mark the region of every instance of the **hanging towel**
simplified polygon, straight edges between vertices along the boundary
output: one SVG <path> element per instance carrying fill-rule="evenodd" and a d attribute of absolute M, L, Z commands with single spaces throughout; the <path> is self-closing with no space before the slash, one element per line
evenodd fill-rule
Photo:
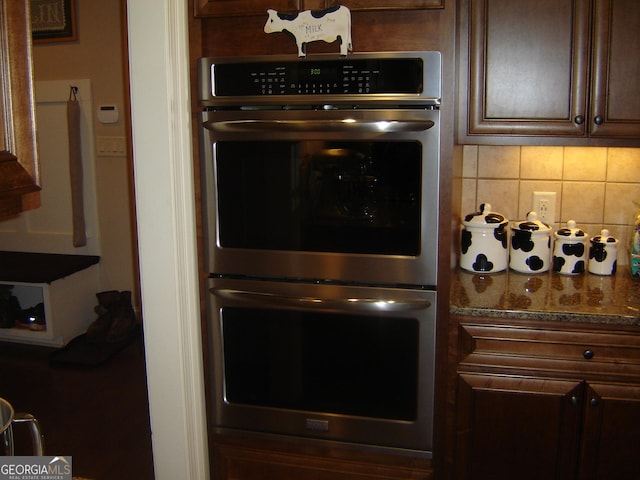
<path fill-rule="evenodd" d="M 78 87 L 71 86 L 69 99 L 67 104 L 68 137 L 69 151 L 69 158 L 71 193 L 73 233 L 73 247 L 80 247 L 86 245 L 86 232 L 84 212 L 83 185 L 83 169 L 82 162 L 81 141 L 80 106 L 77 97 Z"/>

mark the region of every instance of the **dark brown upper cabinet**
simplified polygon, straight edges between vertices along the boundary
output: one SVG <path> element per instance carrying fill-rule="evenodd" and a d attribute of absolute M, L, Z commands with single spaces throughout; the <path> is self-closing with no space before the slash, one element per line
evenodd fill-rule
<path fill-rule="evenodd" d="M 0 0 L 0 76 L 1 82 L 0 99 L 0 220 L 14 216 L 25 210 L 38 207 L 40 203 L 39 193 L 39 169 L 36 144 L 32 63 L 28 0 Z"/>
<path fill-rule="evenodd" d="M 273 9 L 284 12 L 293 12 L 303 10 L 319 10 L 336 5 L 343 5 L 354 11 L 421 9 L 444 8 L 444 0 L 347 0 L 341 1 L 335 0 L 215 0 L 194 0 L 195 13 L 196 17 L 219 17 L 264 15 L 267 9 Z"/>
<path fill-rule="evenodd" d="M 591 101 L 588 122 L 590 135 L 598 137 L 621 137 L 640 138 L 640 96 L 638 92 L 638 80 L 640 74 L 640 4 L 637 0 L 596 0 L 593 16 L 593 24 L 594 40 L 592 44 Z"/>
<path fill-rule="evenodd" d="M 575 144 L 621 144 L 638 145 L 640 140 L 640 98 L 637 94 L 636 80 L 640 75 L 640 56 L 632 52 L 640 52 L 640 3 L 635 0 L 461 0 L 460 19 L 460 92 L 458 136 L 459 143 L 535 143 L 566 143 L 573 138 Z"/>

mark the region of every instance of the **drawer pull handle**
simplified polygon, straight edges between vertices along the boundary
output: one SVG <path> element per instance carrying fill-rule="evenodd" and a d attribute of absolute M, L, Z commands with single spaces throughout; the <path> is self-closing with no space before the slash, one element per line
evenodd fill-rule
<path fill-rule="evenodd" d="M 594 352 L 591 350 L 588 349 L 583 352 L 583 357 L 588 360 L 592 359 L 594 356 Z"/>

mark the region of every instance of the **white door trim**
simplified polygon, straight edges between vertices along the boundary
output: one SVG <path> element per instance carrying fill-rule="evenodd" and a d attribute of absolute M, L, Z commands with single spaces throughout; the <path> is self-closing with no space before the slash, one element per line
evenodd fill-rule
<path fill-rule="evenodd" d="M 158 480 L 190 479 L 196 480 L 209 478 L 209 470 L 199 300 L 194 197 L 193 160 L 191 138 L 187 2 L 171 0 L 127 0 L 134 166 L 142 304 L 155 475 Z"/>

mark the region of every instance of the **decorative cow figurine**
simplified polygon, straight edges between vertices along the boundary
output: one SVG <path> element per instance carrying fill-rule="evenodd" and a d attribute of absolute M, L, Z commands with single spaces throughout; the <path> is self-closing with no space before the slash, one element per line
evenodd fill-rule
<path fill-rule="evenodd" d="M 298 49 L 298 57 L 306 57 L 306 43 L 321 40 L 330 43 L 338 40 L 340 44 L 340 55 L 345 56 L 352 50 L 351 27 L 351 21 L 350 10 L 344 6 L 335 6 L 318 12 L 309 10 L 297 13 L 289 14 L 279 13 L 272 9 L 267 9 L 268 17 L 264 29 L 265 33 L 283 32 L 291 34 L 295 39 Z"/>

